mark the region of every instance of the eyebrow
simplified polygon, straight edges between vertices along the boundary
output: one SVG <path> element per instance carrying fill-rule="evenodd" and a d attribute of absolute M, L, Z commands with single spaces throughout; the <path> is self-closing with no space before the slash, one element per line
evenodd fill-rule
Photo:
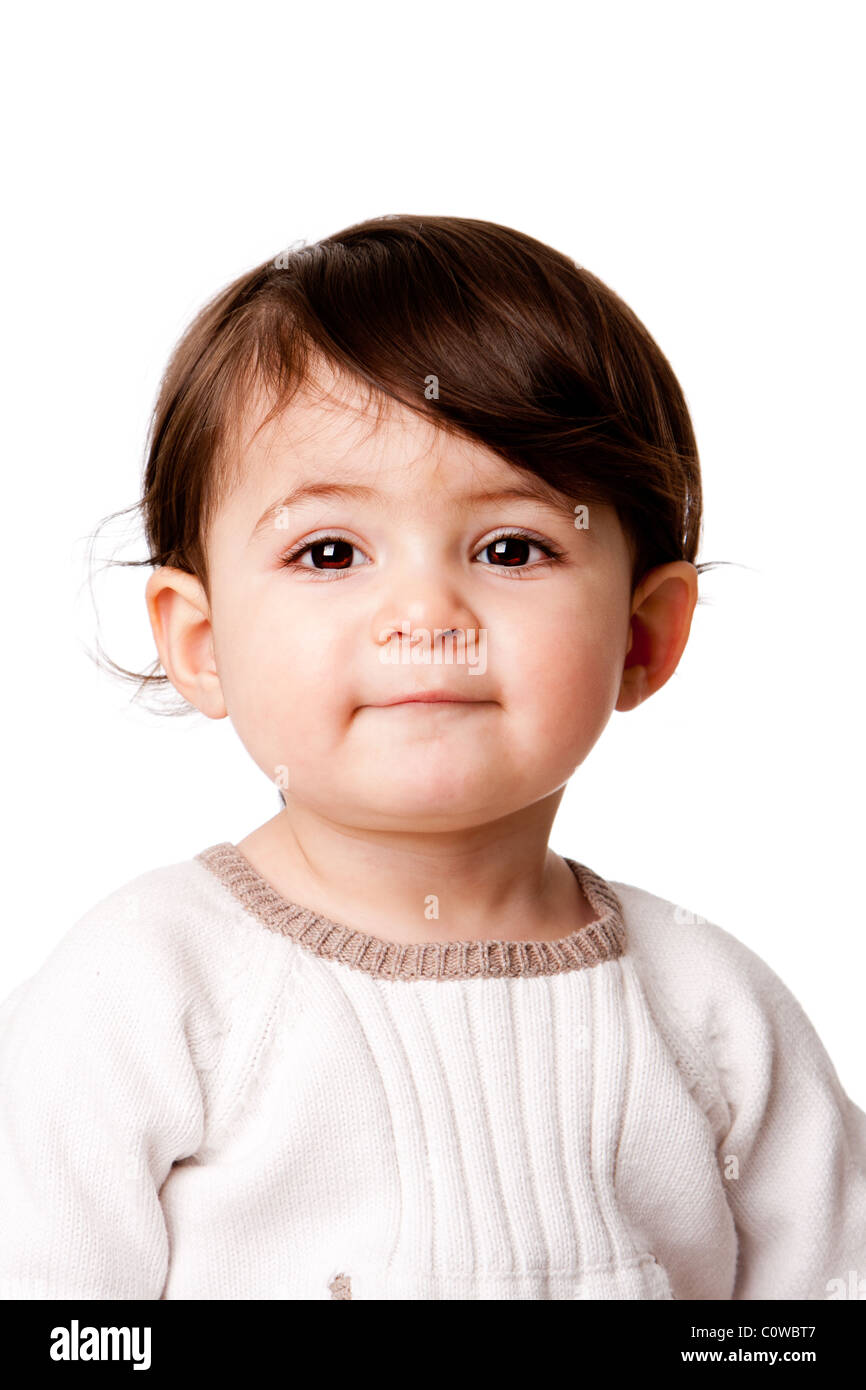
<path fill-rule="evenodd" d="M 300 484 L 268 507 L 254 527 L 250 537 L 250 543 L 272 524 L 276 516 L 282 511 L 292 509 L 311 499 L 340 499 L 381 503 L 385 500 L 381 492 L 366 485 L 331 482 Z M 559 493 L 541 479 L 527 479 L 526 483 L 516 484 L 506 488 L 461 495 L 460 501 L 467 504 L 496 503 L 513 500 L 533 501 L 561 514 L 564 505 Z"/>

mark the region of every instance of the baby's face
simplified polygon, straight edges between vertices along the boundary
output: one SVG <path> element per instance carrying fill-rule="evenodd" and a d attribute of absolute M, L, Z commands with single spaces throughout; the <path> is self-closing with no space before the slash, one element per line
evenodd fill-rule
<path fill-rule="evenodd" d="M 591 505 L 586 528 L 575 526 L 574 501 L 490 496 L 534 482 L 480 446 L 452 438 L 396 404 L 383 424 L 359 414 L 361 399 L 330 379 L 335 400 L 301 395 L 243 451 L 243 482 L 219 510 L 208 537 L 213 651 L 224 709 L 247 749 L 262 771 L 305 808 L 341 825 L 377 829 L 458 829 L 499 819 L 559 792 L 600 736 L 616 704 L 629 640 L 630 554 L 614 510 Z M 429 693 L 451 695 L 450 701 L 394 703 Z M 291 493 L 327 485 L 331 493 L 309 491 L 279 507 Z M 264 410 L 244 433 L 248 441 Z"/>

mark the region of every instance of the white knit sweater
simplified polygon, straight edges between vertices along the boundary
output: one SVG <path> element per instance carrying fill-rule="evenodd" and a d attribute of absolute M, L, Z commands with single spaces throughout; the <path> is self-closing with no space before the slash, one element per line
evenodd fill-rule
<path fill-rule="evenodd" d="M 4 1298 L 179 1299 L 828 1299 L 866 1276 L 866 1116 L 845 1094 L 823 1046 L 795 998 L 765 963 L 730 934 L 633 885 L 609 883 L 568 859 L 600 920 L 557 942 L 403 946 L 379 941 L 283 900 L 232 844 L 222 843 L 193 858 L 145 873 L 90 909 L 0 1008 L 0 1293 Z"/>

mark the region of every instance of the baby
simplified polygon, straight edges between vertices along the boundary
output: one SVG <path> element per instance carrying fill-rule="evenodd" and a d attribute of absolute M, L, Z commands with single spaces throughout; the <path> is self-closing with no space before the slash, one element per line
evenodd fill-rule
<path fill-rule="evenodd" d="M 71 927 L 37 973 L 14 989 L 0 1012 L 1 1291 L 7 1299 L 830 1299 L 866 1276 L 866 1116 L 849 1098 L 800 1004 L 765 962 L 723 929 L 547 847 L 564 788 L 616 711 L 630 711 L 666 684 L 684 652 L 698 595 L 701 492 L 698 453 L 684 397 L 668 362 L 635 314 L 597 278 L 529 235 L 476 219 L 400 216 L 369 220 L 313 245 L 297 245 L 235 281 L 200 312 L 173 353 L 154 412 L 141 505 L 149 550 L 146 599 L 159 659 L 140 687 L 172 685 L 187 707 L 232 723 L 253 760 L 280 792 L 279 812 L 243 839 L 149 871 L 108 895 Z"/>

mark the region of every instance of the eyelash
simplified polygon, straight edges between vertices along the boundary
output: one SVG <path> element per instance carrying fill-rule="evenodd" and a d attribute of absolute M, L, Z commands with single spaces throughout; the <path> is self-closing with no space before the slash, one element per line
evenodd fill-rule
<path fill-rule="evenodd" d="M 524 578 L 529 571 L 562 561 L 566 554 L 548 541 L 543 541 L 532 533 L 519 529 L 498 532 L 478 551 L 479 555 L 500 540 L 511 538 L 522 539 L 544 551 L 548 555 L 548 560 L 520 567 L 497 566 L 489 563 L 486 567 L 508 573 L 511 578 Z M 337 534 L 325 534 L 304 543 L 280 557 L 281 566 L 287 568 L 304 568 L 321 579 L 334 579 L 351 572 L 356 567 L 352 566 L 347 569 L 329 571 L 297 565 L 299 558 L 314 546 L 331 541 L 342 541 L 360 551 L 361 547 L 347 537 Z"/>

